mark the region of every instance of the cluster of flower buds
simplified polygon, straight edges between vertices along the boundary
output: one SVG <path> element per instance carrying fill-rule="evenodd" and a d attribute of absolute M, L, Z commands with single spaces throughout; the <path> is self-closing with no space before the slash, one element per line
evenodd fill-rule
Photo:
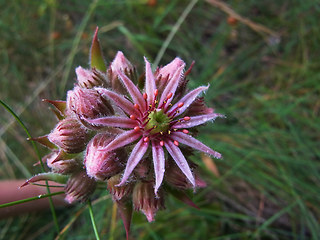
<path fill-rule="evenodd" d="M 187 76 L 190 72 L 193 65 L 185 72 L 185 62 L 178 57 L 165 66 L 152 71 L 150 64 L 146 58 L 144 73 L 138 76 L 135 68 L 119 50 L 111 65 L 107 68 L 100 48 L 96 29 L 91 48 L 90 69 L 84 69 L 80 67 L 76 68 L 77 82 L 73 90 L 68 91 L 66 101 L 56 101 L 44 100 L 54 105 L 54 111 L 60 121 L 50 134 L 33 139 L 50 148 L 52 152 L 43 159 L 51 170 L 51 173 L 40 174 L 28 180 L 27 183 L 45 179 L 54 180 L 56 175 L 65 181 L 66 200 L 71 203 L 77 200 L 85 201 L 95 190 L 96 182 L 106 182 L 108 190 L 117 204 L 128 235 L 132 210 L 141 211 L 146 217 L 148 221 L 153 221 L 157 211 L 164 208 L 164 193 L 171 194 L 191 206 L 195 206 L 186 194 L 187 190 L 206 186 L 205 182 L 198 176 L 196 169 L 197 165 L 188 158 L 195 149 L 220 159 L 222 155 L 194 138 L 196 127 L 223 115 L 215 113 L 213 109 L 206 106 L 200 94 L 207 90 L 209 86 L 201 86 L 191 91 L 187 89 Z"/>

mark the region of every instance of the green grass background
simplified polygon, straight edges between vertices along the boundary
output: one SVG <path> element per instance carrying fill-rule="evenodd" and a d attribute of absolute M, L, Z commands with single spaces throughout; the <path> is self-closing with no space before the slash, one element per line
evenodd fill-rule
<path fill-rule="evenodd" d="M 220 174 L 219 178 L 207 169 L 198 154 L 194 159 L 202 168 L 202 175 L 208 184 L 207 188 L 197 191 L 193 198 L 200 210 L 192 209 L 171 198 L 166 201 L 166 210 L 159 212 L 154 223 L 148 223 L 140 213 L 134 213 L 131 235 L 135 239 L 320 239 L 319 210 L 320 198 L 320 152 L 319 148 L 320 74 L 320 32 L 319 27 L 320 5 L 317 0 L 230 0 L 225 2 L 238 13 L 279 33 L 280 42 L 266 34 L 259 34 L 243 23 L 232 26 L 227 23 L 228 15 L 204 1 L 172 0 L 158 0 L 153 7 L 147 0 L 128 1 L 122 0 L 67 1 L 55 0 L 34 1 L 22 0 L 0 1 L 0 99 L 8 104 L 21 118 L 33 136 L 45 135 L 57 122 L 46 104 L 41 102 L 41 98 L 56 99 L 65 99 L 66 91 L 72 88 L 75 81 L 74 69 L 78 66 L 88 67 L 88 53 L 92 35 L 96 26 L 100 27 L 99 36 L 108 64 L 120 49 L 127 57 L 142 72 L 144 55 L 153 63 L 157 58 L 162 66 L 178 56 L 185 60 L 189 66 L 194 59 L 195 64 L 190 76 L 190 88 L 210 83 L 211 87 L 205 96 L 208 105 L 227 116 L 201 128 L 199 138 L 214 149 L 222 153 L 224 160 L 214 160 Z M 24 132 L 9 113 L 2 109 L 0 115 L 0 179 L 27 178 L 41 171 L 40 167 L 33 166 L 37 158 Z M 56 235 L 50 211 L 0 221 L 0 239 L 54 239 Z M 70 208 L 57 210 L 58 221 L 61 229 L 71 222 L 73 223 L 59 239 L 95 239 L 86 205 L 78 204 Z M 100 191 L 93 197 L 99 201 L 93 203 L 93 211 L 101 239 L 125 239 L 125 233 L 120 219 L 112 226 L 112 202 L 106 191 Z M 165 44 L 169 44 L 162 55 L 160 50 Z M 169 34 L 174 33 L 172 40 L 167 42 Z M 47 152 L 41 149 L 43 155 Z"/>

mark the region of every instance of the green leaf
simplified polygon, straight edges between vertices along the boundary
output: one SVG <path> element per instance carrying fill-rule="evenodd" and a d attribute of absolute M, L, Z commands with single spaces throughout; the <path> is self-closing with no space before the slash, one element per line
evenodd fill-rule
<path fill-rule="evenodd" d="M 90 54 L 90 60 L 89 58 L 91 68 L 94 68 L 100 71 L 105 72 L 106 70 L 106 66 L 102 52 L 99 41 L 98 36 L 98 27 L 97 27 L 94 35 L 91 47 Z"/>

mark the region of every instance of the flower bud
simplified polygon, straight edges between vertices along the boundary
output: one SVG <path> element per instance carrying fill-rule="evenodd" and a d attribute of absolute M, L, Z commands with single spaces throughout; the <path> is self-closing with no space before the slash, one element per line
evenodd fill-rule
<path fill-rule="evenodd" d="M 188 116 L 195 116 L 199 115 L 210 114 L 214 112 L 215 111 L 211 108 L 209 108 L 205 105 L 204 100 L 204 98 L 202 97 L 197 97 L 194 102 L 190 105 L 185 114 Z"/>
<path fill-rule="evenodd" d="M 92 70 L 88 70 L 83 68 L 79 66 L 79 67 L 76 68 L 76 72 L 78 85 L 82 88 L 86 88 L 89 89 L 98 86 L 103 86 L 107 84 L 108 82 L 108 80 L 107 75 L 94 69 Z"/>
<path fill-rule="evenodd" d="M 135 185 L 133 192 L 133 201 L 134 209 L 137 211 L 141 210 L 140 211 L 144 213 L 146 217 L 149 222 L 154 221 L 154 217 L 157 211 L 160 209 L 164 208 L 164 202 L 163 197 L 161 193 L 161 191 L 159 191 L 159 196 L 161 197 L 156 197 L 154 191 L 153 185 L 155 185 L 151 182 L 140 182 Z"/>
<path fill-rule="evenodd" d="M 106 99 L 95 90 L 93 89 L 84 89 L 79 87 L 75 87 L 73 91 L 68 91 L 67 98 L 67 103 L 68 109 L 72 110 L 78 115 L 85 118 L 97 118 L 102 116 L 113 115 L 114 111 L 111 105 L 107 99 Z"/>
<path fill-rule="evenodd" d="M 85 160 L 84 160 L 87 173 L 89 176 L 102 181 L 122 171 L 125 168 L 121 162 L 126 159 L 126 155 L 125 151 L 120 150 L 112 151 L 103 151 L 98 149 L 104 147 L 113 140 L 115 136 L 110 134 L 98 134 L 89 142 L 86 153 Z"/>
<path fill-rule="evenodd" d="M 173 186 L 177 188 L 184 189 L 194 188 L 193 187 L 193 186 L 190 182 L 186 177 L 185 175 L 176 164 L 172 164 L 166 169 L 165 174 L 165 176 L 166 182 Z M 193 172 L 195 179 L 195 186 L 198 187 L 205 187 L 206 185 L 206 183 L 199 177 L 197 173 L 193 171 Z"/>
<path fill-rule="evenodd" d="M 56 161 L 59 155 L 59 152 L 55 151 L 43 157 L 43 162 L 46 162 L 48 167 L 54 172 L 64 174 L 70 174 L 81 169 L 81 165 L 79 161 L 78 160 L 73 158 L 71 159 L 60 160 Z"/>
<path fill-rule="evenodd" d="M 175 59 L 165 66 L 157 70 L 155 76 L 157 80 L 157 89 L 158 89 L 161 94 L 163 90 L 174 77 L 178 77 L 179 78 L 183 76 L 183 69 L 185 65 L 184 61 L 177 57 Z M 178 74 L 178 76 L 174 76 L 177 74 Z"/>
<path fill-rule="evenodd" d="M 121 82 L 117 73 L 119 71 L 120 71 L 126 74 L 130 79 L 134 79 L 136 78 L 135 74 L 135 70 L 133 66 L 120 50 L 118 51 L 115 57 L 108 70 L 109 77 L 111 82 L 111 88 L 115 91 L 122 94 L 126 94 L 127 92 L 125 88 Z"/>
<path fill-rule="evenodd" d="M 70 203 L 72 203 L 77 200 L 82 201 L 86 201 L 88 198 L 94 191 L 96 187 L 96 181 L 88 176 L 85 171 L 80 171 L 70 176 L 68 181 L 65 187 L 66 196 L 65 200 Z"/>
<path fill-rule="evenodd" d="M 126 199 L 131 193 L 133 188 L 133 184 L 131 183 L 125 185 L 119 186 L 115 186 L 118 185 L 120 182 L 121 178 L 121 174 L 118 174 L 108 179 L 107 186 L 108 191 L 112 194 L 113 200 L 118 201 Z"/>
<path fill-rule="evenodd" d="M 67 153 L 77 153 L 81 152 L 85 149 L 86 145 L 89 140 L 89 133 L 87 129 L 76 119 L 72 118 L 67 118 L 60 121 L 59 122 L 53 131 L 48 135 L 48 139 L 53 143 L 60 147 L 61 149 Z"/>

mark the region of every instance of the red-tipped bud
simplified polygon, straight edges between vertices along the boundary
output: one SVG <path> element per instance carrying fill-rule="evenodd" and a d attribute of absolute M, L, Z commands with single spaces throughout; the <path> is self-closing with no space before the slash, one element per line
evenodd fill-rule
<path fill-rule="evenodd" d="M 120 186 L 116 186 L 120 183 L 121 178 L 121 174 L 118 174 L 108 179 L 107 184 L 107 188 L 110 193 L 111 195 L 112 193 L 113 200 L 117 201 L 127 199 L 130 195 L 132 192 L 133 188 L 133 184 L 130 183 L 125 185 Z"/>
<path fill-rule="evenodd" d="M 161 193 L 161 191 L 159 191 L 159 197 L 156 197 L 154 191 L 153 185 L 155 185 L 151 182 L 140 182 L 135 185 L 133 192 L 133 202 L 134 208 L 136 211 L 140 211 L 144 213 L 146 217 L 149 222 L 154 221 L 154 217 L 157 211 L 160 209 L 164 208 L 164 202 L 163 197 Z"/>
<path fill-rule="evenodd" d="M 60 121 L 52 132 L 48 135 L 48 139 L 53 143 L 60 147 L 61 149 L 67 153 L 77 153 L 81 152 L 85 149 L 86 145 L 89 140 L 89 135 L 88 131 L 78 120 L 71 118 L 67 118 Z"/>
<path fill-rule="evenodd" d="M 71 175 L 65 187 L 66 196 L 65 200 L 70 203 L 72 203 L 77 200 L 82 201 L 86 201 L 88 198 L 94 191 L 96 187 L 96 181 L 88 176 L 85 171 L 80 171 L 76 173 L 72 175 Z"/>
<path fill-rule="evenodd" d="M 80 87 L 90 89 L 94 87 L 107 85 L 108 81 L 109 81 L 107 75 L 94 69 L 92 70 L 88 70 L 83 68 L 79 66 L 79 67 L 76 68 L 77 82 Z"/>
<path fill-rule="evenodd" d="M 114 111 L 111 105 L 107 99 L 106 99 L 95 90 L 91 89 L 83 89 L 76 86 L 73 91 L 68 91 L 67 98 L 67 105 L 70 110 L 75 112 L 78 115 L 85 118 L 95 118 L 103 116 L 113 115 Z"/>
<path fill-rule="evenodd" d="M 160 142 L 160 146 L 162 146 L 163 148 L 164 144 L 164 141 L 161 140 Z"/>
<path fill-rule="evenodd" d="M 143 97 L 146 101 L 147 99 L 147 93 L 143 93 Z"/>
<path fill-rule="evenodd" d="M 88 176 L 92 177 L 98 180 L 104 180 L 118 173 L 123 170 L 124 166 L 120 163 L 126 159 L 126 155 L 125 151 L 121 150 L 115 151 L 100 151 L 97 149 L 104 147 L 114 139 L 115 135 L 105 134 L 98 134 L 90 141 L 88 145 L 84 162 Z"/>
<path fill-rule="evenodd" d="M 175 146 L 179 146 L 179 142 L 175 140 L 173 141 L 175 142 L 173 142 Z"/>
<path fill-rule="evenodd" d="M 172 97 L 173 93 L 171 92 L 167 95 L 166 100 L 168 100 Z"/>

